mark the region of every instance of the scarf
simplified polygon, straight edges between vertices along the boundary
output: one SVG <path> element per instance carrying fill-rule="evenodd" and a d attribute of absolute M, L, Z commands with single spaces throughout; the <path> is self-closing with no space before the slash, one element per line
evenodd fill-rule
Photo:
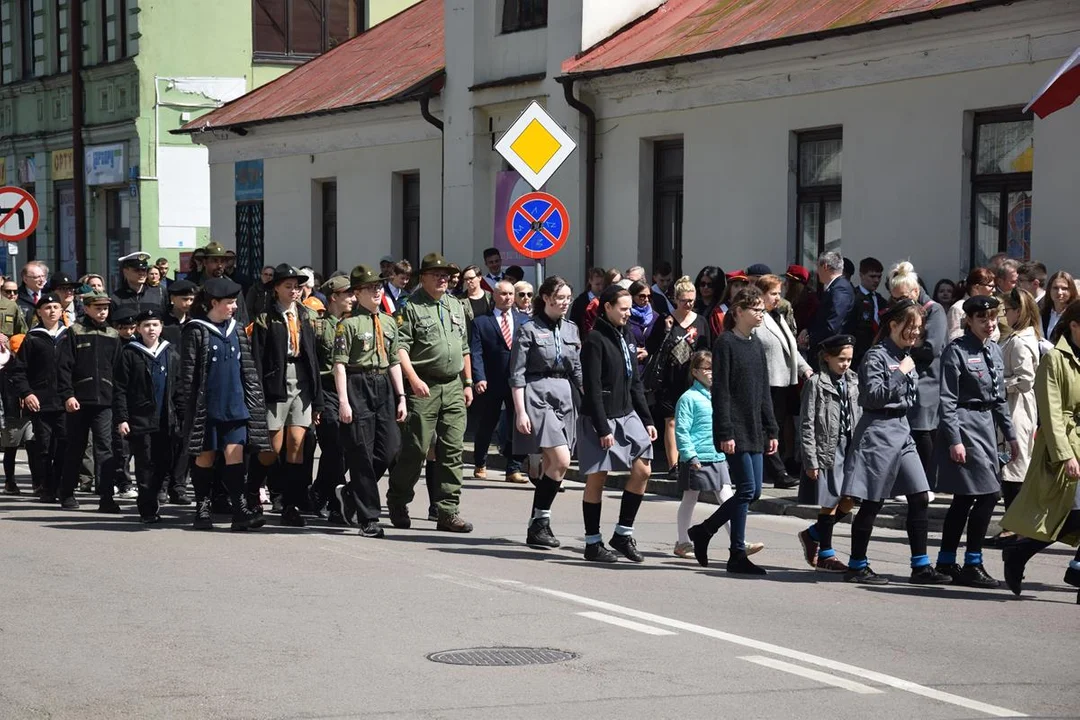
<path fill-rule="evenodd" d="M 644 327 L 648 327 L 653 321 L 655 317 L 655 311 L 651 303 L 647 303 L 643 306 L 638 306 L 636 303 L 631 306 L 631 316 L 638 324 Z"/>

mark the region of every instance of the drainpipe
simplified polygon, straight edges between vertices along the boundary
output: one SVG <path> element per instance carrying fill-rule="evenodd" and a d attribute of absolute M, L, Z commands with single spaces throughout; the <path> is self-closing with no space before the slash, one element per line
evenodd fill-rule
<path fill-rule="evenodd" d="M 445 256 L 445 179 L 444 123 L 430 112 L 430 101 L 439 91 L 431 88 L 420 97 L 420 109 L 422 117 L 430 124 L 437 128 L 441 134 L 440 152 L 440 252 Z"/>
<path fill-rule="evenodd" d="M 77 277 L 87 272 L 87 254 L 88 232 L 86 212 L 86 192 L 85 155 L 83 133 L 84 118 L 83 97 L 82 60 L 83 47 L 82 2 L 68 2 L 69 14 L 69 63 L 71 78 L 72 138 L 73 166 L 74 220 L 75 244 Z M 110 269 L 106 268 L 106 277 Z"/>
<path fill-rule="evenodd" d="M 597 121 L 595 111 L 588 105 L 574 96 L 573 89 L 574 77 L 559 77 L 555 79 L 563 86 L 565 100 L 569 106 L 577 110 L 586 118 L 586 134 L 584 151 L 586 155 L 586 180 L 584 213 L 585 217 L 585 229 L 584 238 L 586 271 L 594 265 L 595 249 L 595 208 L 596 186 L 596 149 Z"/>

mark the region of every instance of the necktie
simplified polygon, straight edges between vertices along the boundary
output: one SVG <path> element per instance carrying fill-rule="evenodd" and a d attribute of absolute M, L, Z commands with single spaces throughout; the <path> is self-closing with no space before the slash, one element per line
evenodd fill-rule
<path fill-rule="evenodd" d="M 291 356 L 299 356 L 299 327 L 296 318 L 295 311 L 286 312 L 289 334 L 289 352 Z"/>
<path fill-rule="evenodd" d="M 556 363 L 561 365 L 562 357 L 562 346 L 560 329 L 558 325 L 553 327 L 553 334 L 555 345 Z"/>
<path fill-rule="evenodd" d="M 998 376 L 990 350 L 989 344 L 984 344 L 982 350 L 989 377 L 992 387 L 992 396 L 989 400 L 992 402 L 1000 402 L 998 383 Z"/>
<path fill-rule="evenodd" d="M 622 351 L 624 356 L 624 360 L 626 375 L 627 379 L 631 377 L 633 373 L 633 368 L 631 356 L 629 349 L 624 337 L 620 336 L 620 340 Z"/>
<path fill-rule="evenodd" d="M 840 432 L 842 437 L 850 437 L 851 431 L 851 415 L 850 400 L 846 388 L 846 384 L 842 378 L 837 381 L 839 396 L 840 420 Z"/>
<path fill-rule="evenodd" d="M 32 295 L 33 303 L 36 305 L 39 300 L 40 293 L 38 291 L 34 291 Z"/>
<path fill-rule="evenodd" d="M 374 328 L 376 349 L 379 362 L 380 370 L 384 367 L 388 366 L 388 361 L 384 337 L 382 331 L 381 323 L 378 312 L 373 315 L 373 324 Z"/>
<path fill-rule="evenodd" d="M 501 314 L 500 321 L 502 336 L 507 347 L 510 348 L 512 343 L 512 337 L 510 329 L 508 313 L 504 312 Z"/>

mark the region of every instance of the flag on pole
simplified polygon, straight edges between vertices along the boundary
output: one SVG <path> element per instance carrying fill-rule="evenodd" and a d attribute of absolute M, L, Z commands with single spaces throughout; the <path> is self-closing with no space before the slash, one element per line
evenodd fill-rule
<path fill-rule="evenodd" d="M 1073 54 L 1058 70 L 1025 108 L 1024 112 L 1033 111 L 1039 118 L 1044 118 L 1057 111 L 1069 106 L 1080 97 L 1080 48 Z"/>

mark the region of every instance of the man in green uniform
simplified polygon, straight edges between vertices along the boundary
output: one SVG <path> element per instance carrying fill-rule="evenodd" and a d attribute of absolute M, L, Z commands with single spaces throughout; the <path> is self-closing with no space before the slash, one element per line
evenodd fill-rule
<path fill-rule="evenodd" d="M 350 477 L 348 485 L 338 484 L 334 490 L 345 521 L 351 525 L 359 525 L 362 537 L 381 538 L 385 534 L 378 520 L 381 510 L 378 481 L 397 456 L 401 445 L 399 423 L 406 419 L 406 404 L 398 351 L 398 326 L 392 317 L 379 309 L 384 288 L 379 274 L 364 266 L 357 266 L 349 276 L 357 305 L 352 316 L 338 324 L 335 335 L 333 362 L 335 389 L 340 398 L 338 415 L 342 428 L 341 435 Z"/>
<path fill-rule="evenodd" d="M 472 380 L 465 315 L 460 302 L 447 294 L 450 266 L 440 254 L 432 253 L 423 258 L 420 270 L 420 286 L 410 297 L 409 303 L 399 312 L 400 331 L 398 352 L 403 374 L 409 386 L 408 413 L 403 430 L 402 452 L 391 473 L 387 503 L 391 521 L 396 528 L 407 528 L 411 525 L 407 505 L 411 501 L 433 434 L 438 437 L 433 469 L 438 491 L 434 499 L 438 512 L 437 527 L 441 530 L 466 533 L 474 528 L 459 515 L 462 474 L 462 457 L 467 408 L 472 402 Z"/>
<path fill-rule="evenodd" d="M 340 438 L 341 430 L 338 420 L 338 398 L 333 375 L 333 359 L 335 340 L 338 326 L 348 315 L 354 303 L 349 276 L 337 276 L 329 279 L 320 287 L 327 299 L 326 312 L 314 321 L 316 334 L 316 350 L 319 372 L 323 393 L 324 409 L 316 429 L 318 442 L 322 452 L 313 490 L 313 504 L 316 511 L 329 504 L 331 524 L 344 524 L 337 501 L 333 497 L 335 488 L 344 482 L 345 468 L 343 451 Z"/>
<path fill-rule="evenodd" d="M 7 297 L 0 297 L 0 337 L 0 345 L 7 346 L 10 337 L 28 332 L 27 321 L 16 301 Z"/>

